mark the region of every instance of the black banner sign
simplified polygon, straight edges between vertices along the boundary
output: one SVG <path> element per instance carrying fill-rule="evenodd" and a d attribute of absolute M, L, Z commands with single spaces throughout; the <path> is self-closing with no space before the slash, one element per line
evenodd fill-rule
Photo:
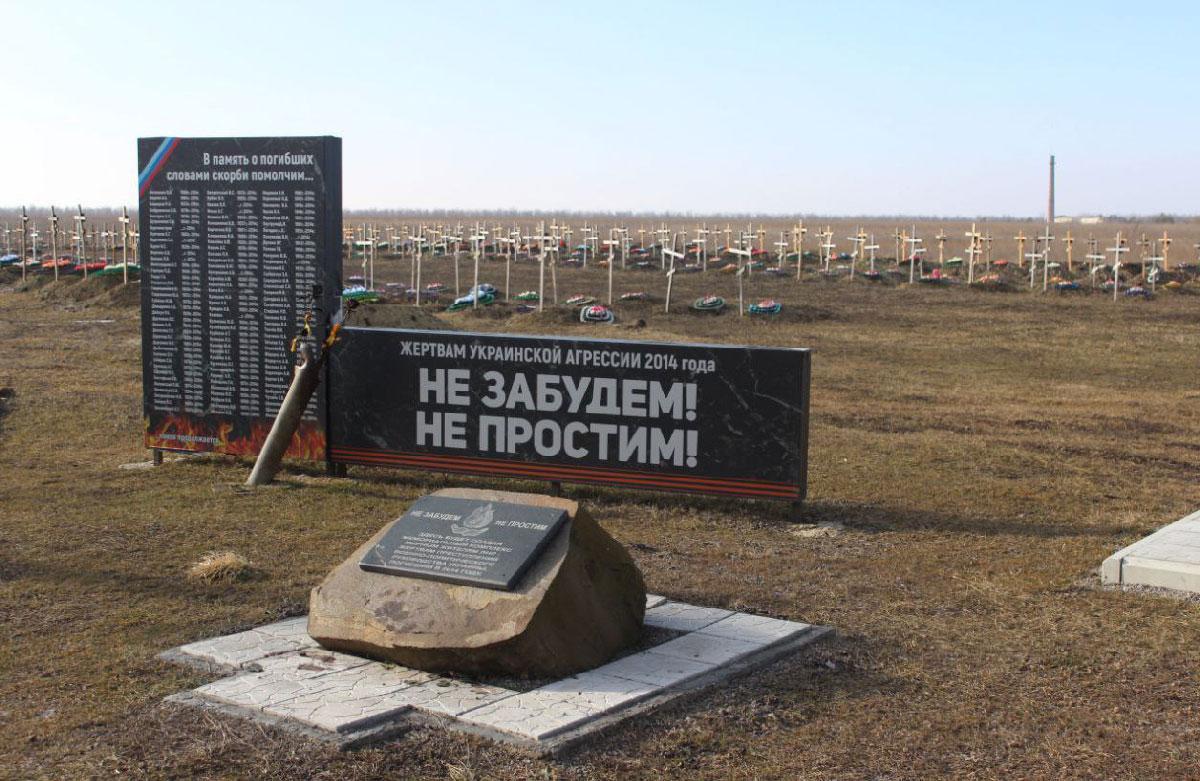
<path fill-rule="evenodd" d="M 258 452 L 291 380 L 290 344 L 310 307 L 315 285 L 320 287 L 319 305 L 325 316 L 337 309 L 341 292 L 341 143 L 337 138 L 168 138 L 139 138 L 139 224 L 142 253 L 142 326 L 145 439 L 149 448 L 251 455 Z M 317 460 L 326 458 L 324 395 L 315 394 L 287 454 Z M 314 333 L 321 339 L 322 322 L 315 322 Z"/>
<path fill-rule="evenodd" d="M 348 327 L 330 359 L 329 451 L 332 461 L 559 481 L 616 484 L 644 489 L 801 500 L 806 492 L 810 354 L 809 350 Z"/>

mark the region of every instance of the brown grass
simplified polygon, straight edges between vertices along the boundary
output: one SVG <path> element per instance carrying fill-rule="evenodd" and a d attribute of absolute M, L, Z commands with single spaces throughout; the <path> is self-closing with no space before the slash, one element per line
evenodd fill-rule
<path fill-rule="evenodd" d="M 1200 701 L 1200 604 L 1094 588 L 1096 568 L 1105 555 L 1200 505 L 1200 393 L 1196 387 L 1196 346 L 1200 336 L 1194 297 L 1165 295 L 1149 302 L 843 283 L 774 281 L 754 276 L 755 291 L 829 316 L 775 321 L 660 313 L 653 304 L 618 306 L 619 323 L 645 319 L 644 328 L 587 327 L 561 315 L 458 314 L 444 318 L 455 327 L 810 346 L 815 349 L 808 523 L 844 523 L 835 537 L 796 538 L 780 505 L 568 486 L 634 555 L 651 590 L 679 599 L 835 626 L 839 638 L 690 702 L 639 718 L 566 759 L 544 762 L 468 737 L 421 729 L 380 747 L 347 753 L 255 725 L 159 704 L 164 696 L 207 681 L 203 675 L 156 661 L 155 654 L 175 645 L 304 612 L 311 585 L 417 496 L 445 485 L 490 485 L 541 491 L 545 486 L 363 468 L 338 481 L 299 463 L 271 491 L 239 491 L 248 465 L 225 459 L 187 459 L 150 471 L 119 471 L 118 464 L 142 459 L 138 313 L 96 299 L 48 301 L 37 292 L 0 292 L 0 384 L 17 392 L 0 441 L 0 778 L 446 778 L 449 766 L 466 766 L 481 778 L 1011 778 L 1192 777 L 1200 763 L 1196 703 Z M 261 567 L 263 578 L 207 585 L 186 578 L 187 568 L 206 551 L 236 549 Z M 561 292 L 603 293 L 602 273 L 563 272 Z M 731 280 L 679 277 L 681 303 L 711 287 L 729 297 Z M 655 290 L 657 276 L 631 274 L 617 286 Z M 525 264 L 513 288 L 532 287 L 537 271 Z"/>
<path fill-rule="evenodd" d="M 208 584 L 225 584 L 249 579 L 254 576 L 255 570 L 249 561 L 242 555 L 234 551 L 207 552 L 188 569 L 188 577 L 193 580 Z"/>

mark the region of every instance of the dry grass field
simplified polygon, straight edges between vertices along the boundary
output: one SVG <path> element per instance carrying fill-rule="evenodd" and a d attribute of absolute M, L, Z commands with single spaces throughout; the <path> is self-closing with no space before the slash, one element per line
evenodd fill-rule
<path fill-rule="evenodd" d="M 481 485 L 473 478 L 351 467 L 348 479 L 330 479 L 314 465 L 294 464 L 275 487 L 244 491 L 245 461 L 191 458 L 151 470 L 120 470 L 122 463 L 143 460 L 138 311 L 131 294 L 73 281 L 19 288 L 10 273 L 0 286 L 0 393 L 0 778 L 706 778 L 1194 778 L 1200 757 L 1200 607 L 1187 600 L 1101 589 L 1095 571 L 1105 555 L 1200 505 L 1200 298 L 1181 291 L 1147 301 L 812 280 L 803 284 L 754 275 L 752 295 L 778 297 L 786 309 L 774 320 L 690 315 L 682 305 L 711 288 L 730 298 L 732 280 L 677 276 L 678 311 L 666 316 L 652 303 L 617 307 L 617 326 L 583 326 L 562 310 L 520 316 L 504 305 L 439 317 L 453 328 L 805 346 L 814 351 L 808 521 L 844 523 L 835 537 L 797 537 L 783 505 L 567 486 L 635 556 L 651 590 L 678 599 L 834 626 L 837 638 L 703 696 L 633 720 L 566 757 L 546 761 L 463 736 L 422 729 L 375 748 L 347 753 L 248 723 L 161 705 L 164 696 L 205 682 L 205 676 L 154 659 L 167 647 L 305 612 L 308 591 L 336 563 L 421 494 L 445 485 Z M 192 566 L 214 550 L 247 558 L 246 578 L 191 578 Z M 603 271 L 560 271 L 560 294 L 604 292 Z M 393 305 L 365 313 L 377 324 L 423 322 L 432 315 Z M 662 288 L 659 275 L 618 280 L 618 290 Z M 536 288 L 534 267 L 524 264 L 512 288 Z M 379 269 L 384 278 L 406 278 L 405 264 Z M 545 490 L 538 483 L 496 483 L 521 490 Z M 454 279 L 445 264 L 424 278 Z"/>

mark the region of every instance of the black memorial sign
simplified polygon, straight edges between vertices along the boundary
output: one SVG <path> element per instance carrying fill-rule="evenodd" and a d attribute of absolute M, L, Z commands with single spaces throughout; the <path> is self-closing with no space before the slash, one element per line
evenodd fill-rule
<path fill-rule="evenodd" d="M 143 250 L 142 323 L 144 409 L 146 446 L 157 449 L 257 454 L 290 381 L 292 360 L 289 348 L 319 287 L 316 303 L 324 317 L 337 308 L 341 291 L 341 143 L 337 138 L 139 138 L 139 225 Z M 325 412 L 322 394 L 315 394 L 289 450 L 289 456 L 325 459 Z M 323 322 L 315 322 L 315 336 L 322 338 Z"/>
<path fill-rule="evenodd" d="M 330 360 L 330 455 L 333 462 L 401 466 L 425 470 L 613 484 L 650 489 L 802 500 L 806 491 L 810 356 L 809 350 L 388 329 L 348 328 Z"/>
<path fill-rule="evenodd" d="M 359 564 L 362 569 L 386 574 L 410 576 L 511 591 L 569 517 L 563 509 L 437 496 L 425 496 L 416 501 L 408 512 L 391 525 L 377 544 L 370 549 Z"/>

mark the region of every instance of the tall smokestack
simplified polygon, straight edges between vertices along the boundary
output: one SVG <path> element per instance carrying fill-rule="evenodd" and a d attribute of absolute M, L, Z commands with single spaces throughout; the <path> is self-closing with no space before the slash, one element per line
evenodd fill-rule
<path fill-rule="evenodd" d="M 1049 164 L 1049 186 L 1047 216 L 1047 223 L 1052 225 L 1055 221 L 1055 157 L 1051 154 Z"/>

